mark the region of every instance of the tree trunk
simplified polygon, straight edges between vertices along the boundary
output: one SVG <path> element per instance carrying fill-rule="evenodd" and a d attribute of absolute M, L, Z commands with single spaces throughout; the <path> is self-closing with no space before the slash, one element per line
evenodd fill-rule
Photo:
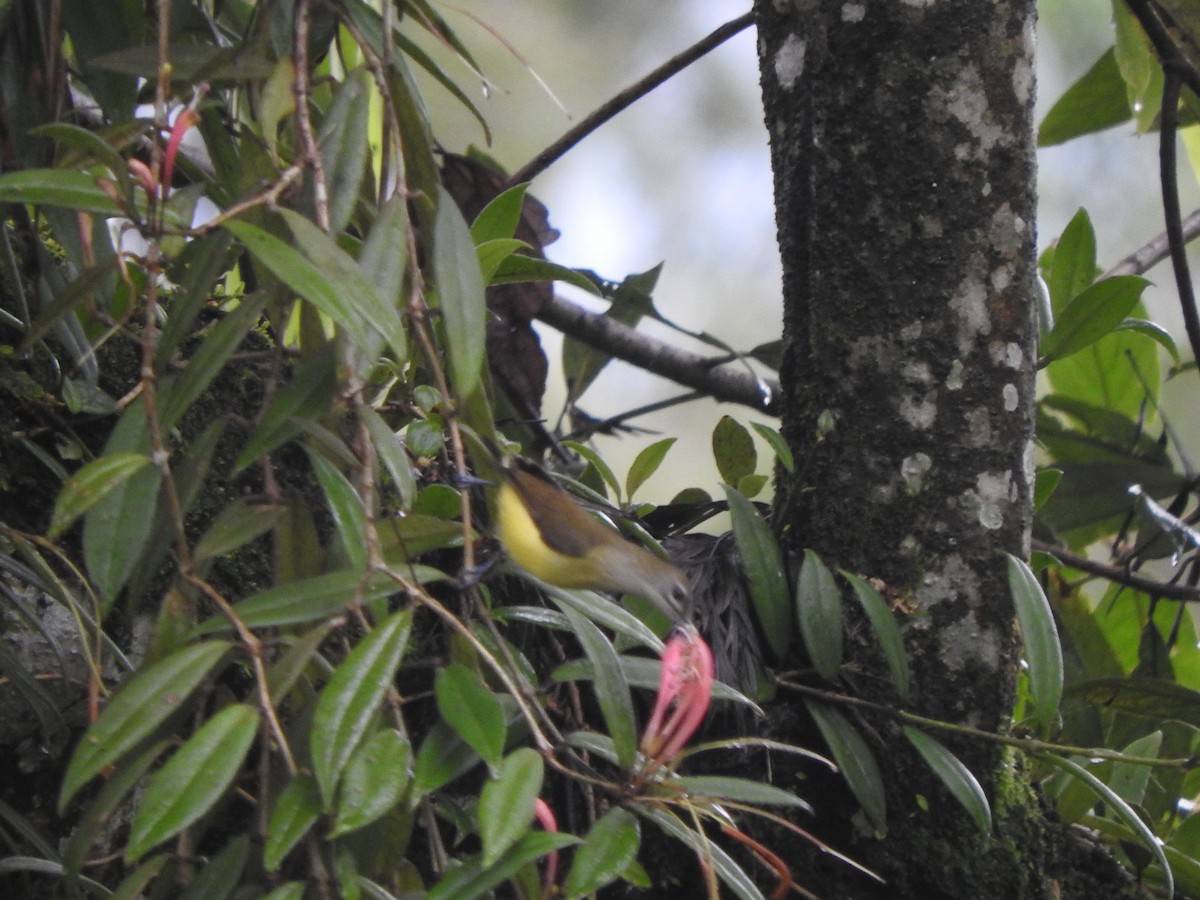
<path fill-rule="evenodd" d="M 914 676 L 909 710 L 991 731 L 1005 730 L 1014 701 L 1018 646 L 1001 550 L 1026 556 L 1032 517 L 1035 298 L 1034 0 L 901 0 L 885 3 L 820 0 L 757 0 L 760 67 L 776 187 L 777 221 L 784 275 L 783 430 L 798 460 L 796 474 L 779 484 L 777 507 L 792 554 L 810 546 L 833 566 L 883 580 L 902 620 Z M 983 839 L 887 718 L 860 719 L 888 784 L 889 838 L 852 841 L 846 851 L 889 879 L 885 889 L 803 883 L 821 897 L 987 897 L 1106 896 L 1068 872 L 1067 837 L 1048 824 L 1000 744 L 939 737 L 980 779 L 994 807 L 995 831 Z M 895 702 L 886 678 L 860 677 L 844 684 L 851 692 L 882 702 Z M 1122 892 L 1129 878 L 1106 856 L 1092 873 Z M 861 628 L 855 667 L 873 675 L 869 635 Z"/>

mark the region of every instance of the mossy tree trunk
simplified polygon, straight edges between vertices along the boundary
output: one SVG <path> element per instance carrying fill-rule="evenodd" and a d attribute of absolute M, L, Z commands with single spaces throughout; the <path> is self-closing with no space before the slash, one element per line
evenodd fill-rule
<path fill-rule="evenodd" d="M 1033 0 L 898 0 L 886 4 L 837 0 L 758 0 L 761 75 L 776 187 L 777 223 L 784 270 L 783 430 L 798 459 L 795 477 L 780 484 L 778 507 L 791 553 L 812 547 L 828 564 L 884 581 L 903 622 L 914 678 L 909 710 L 990 731 L 1003 730 L 1010 719 L 1018 668 L 1018 643 L 1002 551 L 1027 555 L 1033 487 L 1036 296 Z M 1091 854 L 1047 822 L 1014 759 L 998 744 L 939 735 L 981 780 L 996 813 L 994 834 L 982 838 L 886 717 L 857 719 L 883 769 L 888 789 L 888 838 L 880 841 L 845 828 L 846 851 L 889 879 L 885 889 L 810 872 L 799 880 L 821 897 L 962 898 L 1125 895 L 1130 882 L 1110 859 L 1077 867 L 1073 852 Z M 896 699 L 862 629 L 862 640 L 850 642 L 859 674 L 843 686 L 852 693 L 889 704 Z M 1095 894 L 1094 875 L 1110 892 Z"/>

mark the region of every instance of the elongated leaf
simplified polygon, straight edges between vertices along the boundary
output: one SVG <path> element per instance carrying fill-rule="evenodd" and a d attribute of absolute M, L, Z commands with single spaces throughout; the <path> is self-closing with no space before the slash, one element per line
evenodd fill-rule
<path fill-rule="evenodd" d="M 760 781 L 730 776 L 693 775 L 678 778 L 678 783 L 689 795 L 700 798 L 712 798 L 718 800 L 730 800 L 758 806 L 780 805 L 800 808 L 812 812 L 811 806 L 805 801 L 791 792 Z"/>
<path fill-rule="evenodd" d="M 337 87 L 327 113 L 321 123 L 318 139 L 319 150 L 323 160 L 327 191 L 330 230 L 334 233 L 342 231 L 350 220 L 359 196 L 370 148 L 368 135 L 371 77 L 364 67 L 349 72 Z"/>
<path fill-rule="evenodd" d="M 1166 679 L 1141 677 L 1103 677 L 1074 683 L 1066 690 L 1070 697 L 1083 699 L 1090 704 L 1153 720 L 1176 720 L 1200 729 L 1200 692 Z"/>
<path fill-rule="evenodd" d="M 859 802 L 879 834 L 885 834 L 887 829 L 886 802 L 882 778 L 877 762 L 863 738 L 838 710 L 817 701 L 805 700 L 805 705 L 812 716 L 841 771 L 851 791 Z"/>
<path fill-rule="evenodd" d="M 380 572 L 365 576 L 362 572 L 343 570 L 267 589 L 236 605 L 234 609 L 245 626 L 252 628 L 275 627 L 299 624 L 326 619 L 342 613 L 350 603 L 356 600 L 367 603 L 388 597 L 398 591 L 395 581 Z M 444 574 L 428 567 L 416 566 L 405 570 L 405 575 L 424 583 L 445 578 Z M 233 626 L 223 617 L 215 617 L 201 624 L 197 631 L 202 634 L 228 630 Z"/>
<path fill-rule="evenodd" d="M 54 169 L 25 169 L 0 175 L 0 203 L 25 203 L 56 206 L 112 217 L 124 216 L 124 210 L 100 187 L 92 176 L 84 172 Z"/>
<path fill-rule="evenodd" d="M 127 860 L 136 861 L 153 847 L 175 835 L 209 811 L 217 802 L 236 777 L 258 731 L 259 711 L 251 706 L 236 704 L 224 709 L 203 725 L 151 779 L 134 819 L 125 855 Z"/>
<path fill-rule="evenodd" d="M 712 447 L 715 461 L 722 480 L 731 485 L 738 485 L 743 478 L 753 473 L 757 465 L 757 451 L 749 431 L 732 417 L 725 415 L 719 420 L 712 433 Z"/>
<path fill-rule="evenodd" d="M 477 245 L 492 240 L 510 238 L 515 235 L 523 209 L 524 198 L 528 183 L 522 183 L 507 189 L 492 199 L 476 217 L 470 228 L 470 232 L 473 242 Z"/>
<path fill-rule="evenodd" d="M 561 604 L 560 608 L 571 623 L 571 627 L 593 667 L 593 686 L 610 736 L 613 740 L 620 765 L 626 769 L 633 765 L 637 744 L 637 731 L 631 696 L 616 650 L 606 636 L 588 619 L 569 605 Z"/>
<path fill-rule="evenodd" d="M 322 811 L 320 792 L 315 778 L 311 776 L 300 776 L 289 781 L 277 798 L 268 823 L 267 834 L 263 852 L 263 864 L 268 872 L 277 871 L 284 859 L 319 819 Z"/>
<path fill-rule="evenodd" d="M 62 783 L 58 810 L 63 810 L 78 790 L 94 776 L 130 751 L 182 706 L 224 657 L 230 644 L 220 641 L 209 641 L 191 646 L 146 669 L 122 687 L 89 730 L 73 754 Z"/>
<path fill-rule="evenodd" d="M 571 591 L 547 586 L 546 593 L 558 607 L 569 606 L 599 625 L 649 648 L 660 655 L 664 648 L 663 641 L 638 618 L 626 609 L 591 591 Z"/>
<path fill-rule="evenodd" d="M 143 453 L 129 452 L 118 452 L 104 455 L 83 466 L 68 479 L 57 499 L 48 533 L 50 539 L 55 539 L 78 518 L 115 490 L 134 474 L 150 463 L 150 458 Z"/>
<path fill-rule="evenodd" d="M 639 452 L 631 466 L 626 479 L 626 493 L 630 501 L 639 488 L 658 470 L 670 449 L 676 442 L 677 438 L 665 438 L 651 444 Z"/>
<path fill-rule="evenodd" d="M 422 795 L 438 789 L 476 766 L 481 760 L 479 754 L 464 741 L 454 729 L 444 722 L 438 721 L 428 733 L 418 751 L 414 766 L 413 782 L 416 793 Z"/>
<path fill-rule="evenodd" d="M 1072 218 L 1055 244 L 1053 256 L 1046 275 L 1046 284 L 1050 292 L 1054 317 L 1058 316 L 1075 297 L 1091 285 L 1097 277 L 1095 230 L 1086 209 L 1080 208 Z"/>
<path fill-rule="evenodd" d="M 1024 562 L 1009 554 L 1005 554 L 1008 568 L 1008 579 L 1021 632 L 1025 659 L 1028 666 L 1028 682 L 1033 704 L 1033 716 L 1043 728 L 1048 728 L 1057 714 L 1062 695 L 1064 674 L 1061 647 L 1050 604 L 1034 574 Z"/>
<path fill-rule="evenodd" d="M 384 339 L 400 363 L 407 359 L 407 344 L 402 318 L 396 314 L 394 297 L 385 302 L 358 264 L 327 234 L 305 217 L 286 209 L 280 211 L 298 246 L 316 269 L 318 279 L 306 279 L 306 286 L 316 290 L 316 295 L 310 296 L 273 268 L 274 274 L 337 321 L 342 322 L 336 313 L 340 311 L 348 312 L 355 323 L 355 331 L 370 329 Z M 338 301 L 330 305 L 330 292 L 338 297 Z M 368 347 L 366 339 L 356 342 L 361 347 Z"/>
<path fill-rule="evenodd" d="M 472 900 L 484 896 L 496 886 L 513 877 L 525 866 L 550 853 L 578 843 L 578 838 L 570 834 L 529 832 L 490 867 L 483 866 L 481 857 L 471 858 L 442 878 L 426 895 L 426 900 Z"/>
<path fill-rule="evenodd" d="M 362 499 L 346 477 L 320 453 L 307 446 L 306 451 L 324 493 L 333 518 L 335 534 L 351 570 L 364 571 L 367 566 L 366 535 L 366 513 Z"/>
<path fill-rule="evenodd" d="M 527 256 L 518 253 L 507 257 L 493 276 L 491 281 L 492 285 L 510 283 L 548 281 L 562 281 L 596 296 L 602 296 L 602 292 L 595 281 L 581 271 L 563 266 L 544 259 Z"/>
<path fill-rule="evenodd" d="M 1108 780 L 1109 787 L 1130 805 L 1140 805 L 1144 803 L 1151 776 L 1151 768 L 1143 764 L 1117 762 L 1113 767 L 1112 776 Z M 1135 757 L 1158 757 L 1163 741 L 1163 730 L 1156 730 L 1127 744 L 1121 751 L 1124 755 Z"/>
<path fill-rule="evenodd" d="M 195 548 L 194 557 L 198 561 L 228 553 L 248 543 L 273 528 L 287 510 L 282 506 L 254 503 L 244 498 L 239 498 L 220 512 Z"/>
<path fill-rule="evenodd" d="M 796 597 L 798 621 L 805 647 L 817 672 L 826 679 L 834 679 L 841 665 L 843 648 L 843 631 L 841 597 L 830 570 L 815 552 L 806 549 L 797 584 Z"/>
<path fill-rule="evenodd" d="M 238 885 L 248 860 L 250 848 L 250 837 L 246 834 L 241 834 L 228 843 L 224 849 L 199 869 L 194 879 L 180 896 L 179 900 L 226 900 Z"/>
<path fill-rule="evenodd" d="M 764 424 L 752 422 L 751 426 L 771 447 L 775 455 L 786 471 L 790 472 L 794 471 L 794 459 L 791 449 L 787 444 L 780 431 Z"/>
<path fill-rule="evenodd" d="M 300 433 L 299 421 L 316 417 L 329 407 L 337 390 L 335 370 L 336 360 L 336 344 L 330 343 L 304 360 L 288 383 L 272 398 L 248 444 L 239 455 L 235 465 L 235 474 L 259 458 Z"/>
<path fill-rule="evenodd" d="M 1137 276 L 1114 276 L 1093 284 L 1069 302 L 1058 315 L 1054 327 L 1038 349 L 1044 358 L 1053 360 L 1072 355 L 1117 329 L 1124 319 L 1132 313 L 1149 281 Z"/>
<path fill-rule="evenodd" d="M 330 809 L 344 768 L 366 735 L 391 684 L 393 676 L 405 648 L 412 624 L 412 610 L 401 610 L 382 623 L 359 643 L 336 669 L 318 698 L 313 718 L 310 745 L 314 770 L 326 809 Z"/>
<path fill-rule="evenodd" d="M 907 656 L 900 630 L 887 602 L 877 590 L 864 580 L 844 570 L 838 570 L 843 578 L 851 585 L 869 620 L 878 640 L 898 695 L 903 700 L 908 700 L 910 677 Z"/>
<path fill-rule="evenodd" d="M 515 750 L 500 762 L 495 778 L 484 785 L 479 798 L 478 814 L 484 867 L 490 867 L 521 838 L 530 831 L 534 813 L 534 805 L 541 791 L 544 774 L 544 764 L 540 755 L 533 748 L 524 747 Z"/>
<path fill-rule="evenodd" d="M 443 314 L 452 381 L 459 396 L 465 398 L 474 393 L 483 366 L 486 310 L 483 279 L 471 234 L 452 197 L 440 185 L 434 229 L 433 265 L 438 305 Z"/>
<path fill-rule="evenodd" d="M 749 584 L 750 593 L 758 619 L 776 658 L 782 659 L 786 654 L 793 632 L 790 597 L 778 546 L 769 526 L 758 513 L 752 503 L 734 488 L 725 485 L 735 539 Z"/>
<path fill-rule="evenodd" d="M 688 826 L 670 811 L 638 804 L 633 808 L 636 813 L 653 822 L 665 833 L 679 840 L 701 859 L 710 860 L 719 878 L 735 895 L 743 900 L 765 900 L 750 876 L 720 847 L 708 839 L 706 835 L 697 832 Z"/>
<path fill-rule="evenodd" d="M 497 698 L 483 683 L 473 670 L 460 664 L 453 664 L 442 669 L 436 674 L 435 691 L 438 707 L 444 721 L 490 765 L 498 764 L 503 753 L 506 731 L 503 711 Z"/>
<path fill-rule="evenodd" d="M 977 779 L 963 763 L 941 743 L 915 728 L 903 725 L 903 731 L 906 737 L 955 798 L 966 810 L 982 833 L 989 834 L 991 829 L 991 811 L 987 797 Z"/>
<path fill-rule="evenodd" d="M 621 807 L 613 807 L 593 825 L 583 843 L 575 850 L 572 865 L 565 886 L 565 894 L 571 898 L 590 895 L 619 878 L 635 860 L 640 846 L 640 830 L 636 816 Z"/>
<path fill-rule="evenodd" d="M 1043 147 L 1056 145 L 1076 137 L 1110 128 L 1130 119 L 1132 115 L 1125 88 L 1115 57 L 1114 48 L 1110 47 L 1097 61 L 1092 68 L 1065 92 L 1046 115 L 1039 129 L 1038 145 Z"/>
<path fill-rule="evenodd" d="M 416 494 L 416 476 L 403 443 L 374 409 L 364 405 L 359 408 L 358 414 L 367 426 L 375 452 L 390 476 L 400 498 L 400 508 L 405 511 L 411 510 Z"/>
<path fill-rule="evenodd" d="M 660 680 L 661 664 L 659 660 L 636 656 L 620 655 L 618 659 L 626 681 L 630 686 L 652 690 L 656 690 Z M 555 668 L 550 675 L 555 681 L 581 680 L 590 680 L 594 678 L 594 667 L 590 659 L 580 659 L 565 663 Z M 714 682 L 712 688 L 712 699 L 717 700 L 733 701 L 747 707 L 757 716 L 761 717 L 766 714 L 753 700 L 723 682 Z"/>
<path fill-rule="evenodd" d="M 528 245 L 523 241 L 513 238 L 506 238 L 487 241 L 476 246 L 476 252 L 482 279 L 485 285 L 490 284 L 492 278 L 506 259 L 521 250 L 528 249 Z"/>
<path fill-rule="evenodd" d="M 1166 889 L 1165 896 L 1174 897 L 1174 884 L 1172 871 L 1158 839 L 1136 812 L 1106 784 L 1086 769 L 1072 760 L 1053 754 L 1046 754 L 1041 757 L 1052 765 L 1068 773 L 1083 782 L 1108 804 L 1112 813 L 1136 834 L 1138 838 L 1154 856 L 1162 870 Z"/>
<path fill-rule="evenodd" d="M 382 817 L 399 803 L 411 780 L 411 747 L 407 739 L 394 729 L 384 728 L 369 737 L 350 759 L 340 786 L 334 826 L 330 836 L 334 838 L 361 828 Z"/>

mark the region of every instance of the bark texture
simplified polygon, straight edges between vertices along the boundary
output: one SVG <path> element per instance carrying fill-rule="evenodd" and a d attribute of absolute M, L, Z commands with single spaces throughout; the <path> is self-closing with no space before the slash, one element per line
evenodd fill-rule
<path fill-rule="evenodd" d="M 1032 515 L 1035 293 L 1034 0 L 757 0 L 760 67 L 776 187 L 777 221 L 784 273 L 783 430 L 798 459 L 794 480 L 780 484 L 778 511 L 791 552 L 813 547 L 830 564 L 885 581 L 901 612 L 914 671 L 912 711 L 989 730 L 1004 728 L 1013 704 L 1018 646 L 1001 549 L 1026 556 Z M 820 896 L 912 898 L 968 897 L 1124 896 L 1130 881 L 1106 855 L 1077 867 L 1076 852 L 1093 853 L 1046 819 L 1017 765 L 995 743 L 943 739 L 979 777 L 994 805 L 996 833 L 981 838 L 889 721 L 860 719 L 888 783 L 889 838 L 879 842 L 847 826 L 844 849 L 888 878 L 887 888 L 797 878 Z M 893 698 L 886 677 L 872 678 L 870 636 L 851 642 L 868 676 L 846 681 L 852 692 L 878 700 Z"/>

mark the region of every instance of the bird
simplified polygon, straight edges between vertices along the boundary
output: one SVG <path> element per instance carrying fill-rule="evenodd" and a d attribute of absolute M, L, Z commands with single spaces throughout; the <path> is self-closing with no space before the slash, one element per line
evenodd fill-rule
<path fill-rule="evenodd" d="M 573 496 L 556 484 L 542 468 L 527 460 L 514 456 L 504 461 L 497 499 L 498 536 L 509 558 L 535 577 L 554 586 L 571 589 L 590 589 L 615 594 L 636 594 L 650 601 L 676 624 L 691 618 L 691 588 L 685 572 L 601 524 Z"/>

